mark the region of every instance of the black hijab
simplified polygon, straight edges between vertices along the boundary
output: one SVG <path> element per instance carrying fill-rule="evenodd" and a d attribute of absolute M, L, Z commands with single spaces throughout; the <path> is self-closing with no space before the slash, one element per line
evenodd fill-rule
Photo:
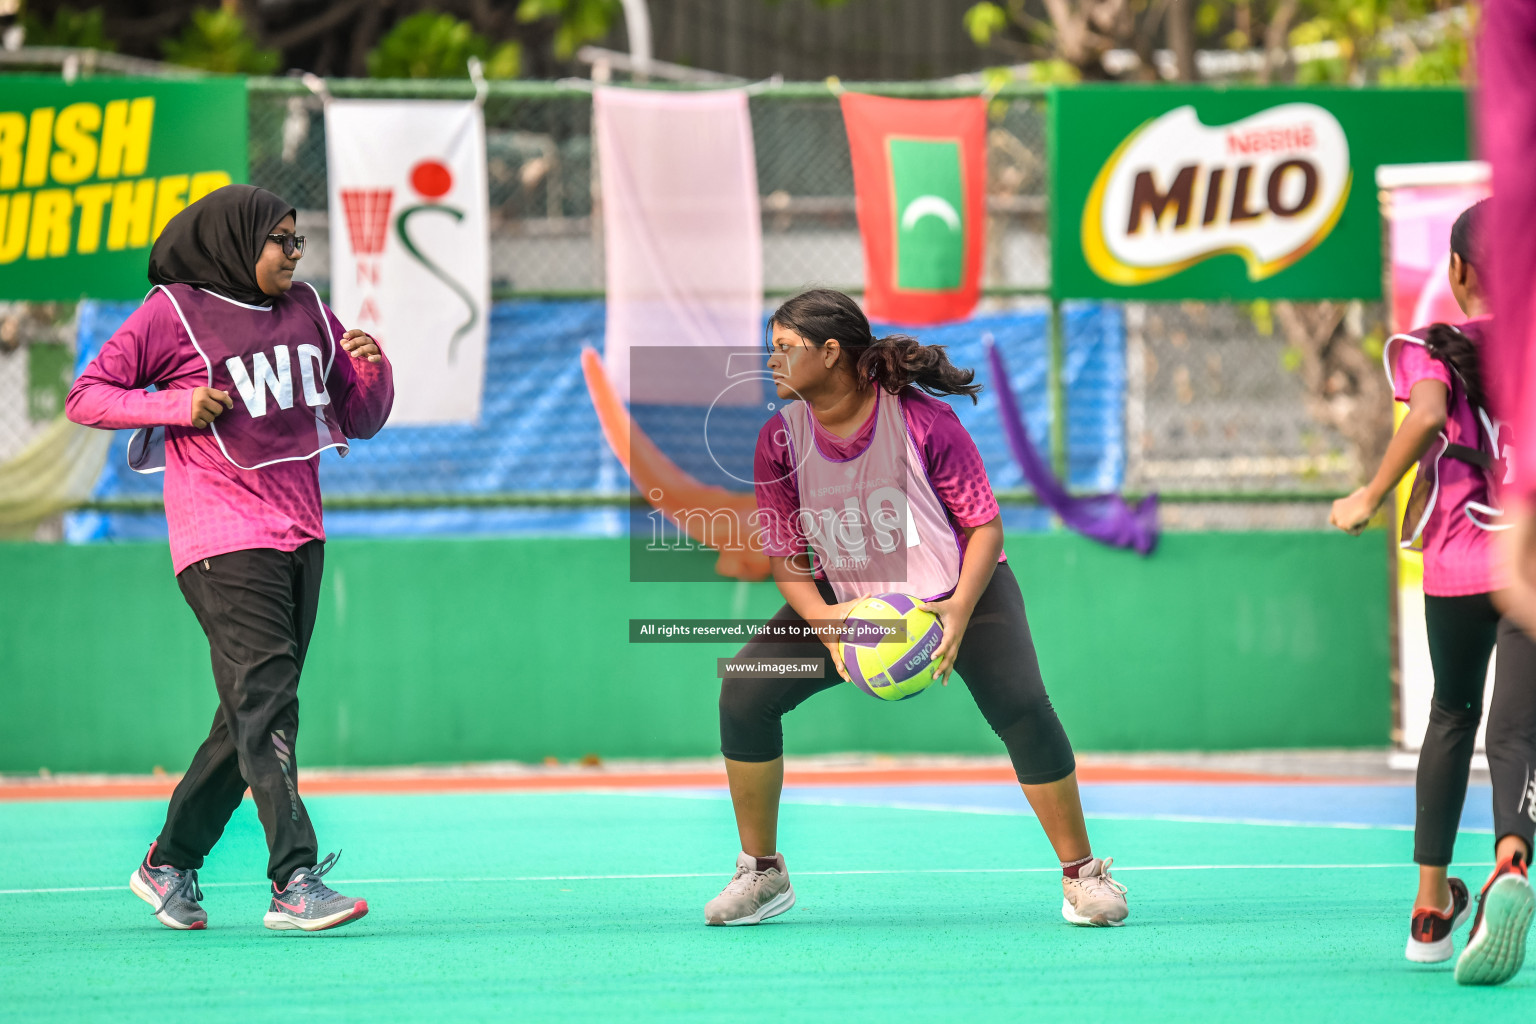
<path fill-rule="evenodd" d="M 273 299 L 260 290 L 254 269 L 268 237 L 285 216 L 296 213 L 295 209 L 270 191 L 249 185 L 231 184 L 212 191 L 171 218 L 154 244 L 149 258 L 148 277 L 153 284 L 183 283 L 210 290 L 237 301 L 257 305 L 270 305 Z"/>

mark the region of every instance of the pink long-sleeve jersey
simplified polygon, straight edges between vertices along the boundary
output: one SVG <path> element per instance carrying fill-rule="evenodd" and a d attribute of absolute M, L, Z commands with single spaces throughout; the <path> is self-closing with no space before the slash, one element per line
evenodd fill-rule
<path fill-rule="evenodd" d="M 1530 0 L 1486 0 L 1482 7 L 1478 59 L 1479 137 L 1484 156 L 1491 163 L 1493 191 L 1490 214 L 1483 228 L 1490 267 L 1486 277 L 1495 318 L 1488 380 L 1497 416 L 1514 427 L 1514 494 L 1528 501 L 1536 497 L 1536 474 L 1529 453 L 1536 438 L 1536 220 L 1536 172 L 1536 74 L 1536 4 Z"/>
<path fill-rule="evenodd" d="M 200 559 L 237 550 L 270 548 L 291 552 L 311 540 L 325 540 L 317 458 L 278 462 L 252 471 L 238 468 L 224 455 L 212 431 L 190 427 L 192 389 L 209 385 L 209 367 L 192 342 L 170 299 L 158 289 L 122 325 L 75 383 L 65 404 L 68 418 L 83 425 L 108 429 L 166 427 L 164 497 L 174 571 L 178 573 Z M 377 363 L 349 357 L 339 349 L 324 383 L 333 413 L 347 438 L 370 438 L 385 424 L 395 396 L 388 357 Z M 327 308 L 326 313 L 334 338 L 343 334 L 343 326 Z"/>

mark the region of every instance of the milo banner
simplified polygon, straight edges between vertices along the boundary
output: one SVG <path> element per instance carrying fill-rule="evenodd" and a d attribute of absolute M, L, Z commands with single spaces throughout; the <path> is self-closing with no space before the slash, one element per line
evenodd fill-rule
<path fill-rule="evenodd" d="M 852 157 L 858 218 L 865 254 L 865 310 L 873 320 L 925 325 L 968 317 L 978 301 L 984 239 L 986 166 L 986 103 L 980 97 L 950 100 L 908 100 L 849 93 L 840 98 Z"/>
<path fill-rule="evenodd" d="M 58 77 L 5 76 L 0 91 L 0 300 L 67 301 L 81 298 L 140 299 L 149 288 L 146 272 L 149 248 L 167 222 L 189 203 L 224 184 L 246 181 L 248 120 L 245 82 L 238 78 L 181 81 L 109 78 L 64 82 Z"/>
<path fill-rule="evenodd" d="M 1116 85 L 1059 89 L 1051 92 L 1053 293 L 1059 297 L 1183 300 L 1381 298 L 1381 223 L 1372 175 L 1380 164 L 1458 160 L 1468 157 L 1467 100 L 1463 90 L 1181 89 Z"/>
<path fill-rule="evenodd" d="M 336 101 L 326 105 L 331 259 L 331 307 L 346 326 L 364 329 L 379 340 L 395 367 L 396 397 L 390 424 L 475 423 L 480 415 L 490 297 L 488 202 L 483 111 L 475 102 Z"/>

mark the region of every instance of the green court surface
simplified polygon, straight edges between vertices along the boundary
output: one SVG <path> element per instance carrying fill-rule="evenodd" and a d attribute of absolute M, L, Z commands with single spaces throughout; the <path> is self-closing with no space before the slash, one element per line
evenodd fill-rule
<path fill-rule="evenodd" d="M 1426 1021 L 1524 1019 L 1536 1010 L 1536 969 L 1495 990 L 1458 988 L 1447 965 L 1417 968 L 1402 958 L 1413 879 L 1409 832 L 1388 828 L 1261 825 L 1115 818 L 1090 821 L 1097 854 L 1115 856 L 1117 877 L 1129 887 L 1131 921 L 1122 929 L 1077 929 L 1061 921 L 1059 871 L 1035 821 L 1025 816 L 893 807 L 785 805 L 780 833 L 800 902 L 790 913 L 758 928 L 705 928 L 701 907 L 727 881 L 737 849 L 729 803 L 721 793 L 516 793 L 331 797 L 308 800 L 325 851 L 344 848 L 333 884 L 370 901 L 368 918 L 328 934 L 272 933 L 262 928 L 264 847 L 251 803 L 245 803 L 201 873 L 211 925 L 205 932 L 173 932 L 157 924 L 125 883 L 162 819 L 162 801 L 0 803 L 0 1020 L 29 1021 L 439 1020 L 770 1021 Z M 1464 836 L 1467 857 L 1482 856 L 1488 837 Z M 1476 890 L 1488 868 L 1468 864 L 1460 872 Z"/>

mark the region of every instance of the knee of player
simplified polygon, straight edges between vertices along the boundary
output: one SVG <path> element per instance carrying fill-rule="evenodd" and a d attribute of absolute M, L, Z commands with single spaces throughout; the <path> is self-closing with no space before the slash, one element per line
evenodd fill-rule
<path fill-rule="evenodd" d="M 1518 750 L 1522 761 L 1528 760 L 1536 750 L 1536 738 L 1531 735 L 1528 727 L 1529 723 L 1514 720 L 1510 716 L 1490 715 L 1488 721 L 1485 740 L 1488 751 L 1491 756 L 1508 751 Z"/>
<path fill-rule="evenodd" d="M 1429 717 L 1432 724 L 1456 728 L 1476 728 L 1482 717 L 1482 707 L 1480 703 L 1461 702 L 1453 703 L 1443 702 L 1437 698 L 1432 698 Z"/>
<path fill-rule="evenodd" d="M 1020 696 L 1001 705 L 983 708 L 983 712 L 994 732 L 1006 740 L 1008 734 L 1035 731 L 1041 723 L 1056 723 L 1058 716 L 1048 696 L 1042 695 L 1034 697 Z"/>
<path fill-rule="evenodd" d="M 772 695 L 748 681 L 727 679 L 722 682 L 719 705 L 722 722 L 757 723 L 782 717 L 782 712 L 777 707 Z"/>

